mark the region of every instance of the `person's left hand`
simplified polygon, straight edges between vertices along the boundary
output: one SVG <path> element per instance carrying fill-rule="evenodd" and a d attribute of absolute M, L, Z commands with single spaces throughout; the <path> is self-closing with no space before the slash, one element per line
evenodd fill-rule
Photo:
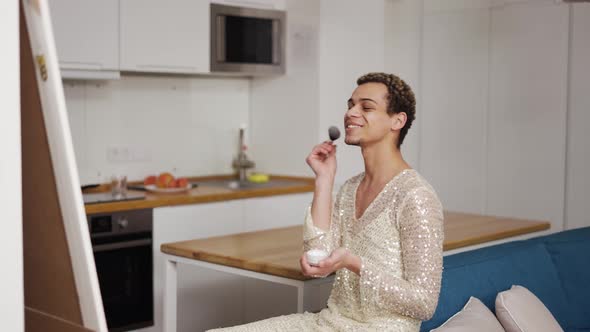
<path fill-rule="evenodd" d="M 308 264 L 307 258 L 304 252 L 300 259 L 300 263 L 302 271 L 305 276 L 316 277 L 325 277 L 329 275 L 342 268 L 346 268 L 351 254 L 347 249 L 341 247 L 333 251 L 331 255 L 325 259 L 319 262 L 318 266 L 313 266 Z"/>

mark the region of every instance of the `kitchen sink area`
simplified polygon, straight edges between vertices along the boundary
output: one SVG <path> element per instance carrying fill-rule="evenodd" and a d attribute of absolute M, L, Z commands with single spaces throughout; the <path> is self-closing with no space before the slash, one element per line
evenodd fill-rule
<path fill-rule="evenodd" d="M 261 181 L 253 182 L 248 180 L 242 181 L 235 175 L 211 175 L 198 177 L 188 177 L 188 181 L 191 186 L 191 189 L 169 192 L 162 192 L 146 189 L 144 184 L 137 181 L 128 186 L 129 190 L 125 199 L 116 200 L 112 198 L 110 191 L 90 192 L 84 194 L 85 202 L 85 209 L 87 214 L 106 213 L 131 210 L 135 209 L 154 208 L 169 206 L 198 204 L 247 198 L 288 195 L 288 194 L 311 193 L 314 189 L 314 183 L 312 178 L 295 176 L 269 175 L 267 181 Z M 95 202 L 89 199 L 96 197 Z M 260 176 L 254 175 L 255 178 Z"/>
<path fill-rule="evenodd" d="M 195 185 L 202 187 L 217 187 L 231 189 L 236 190 L 259 189 L 278 188 L 282 188 L 292 186 L 297 186 L 301 185 L 301 181 L 290 179 L 269 179 L 269 181 L 261 183 L 252 182 L 248 181 L 240 181 L 237 179 L 212 179 L 210 180 L 192 181 L 191 184 Z"/>

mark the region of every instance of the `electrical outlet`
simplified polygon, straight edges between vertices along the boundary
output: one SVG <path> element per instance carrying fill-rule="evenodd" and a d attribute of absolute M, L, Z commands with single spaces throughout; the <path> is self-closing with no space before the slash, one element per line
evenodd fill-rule
<path fill-rule="evenodd" d="M 123 161 L 130 161 L 131 153 L 130 149 L 127 147 L 121 147 L 120 149 L 119 147 L 120 154 L 119 152 L 120 160 Z"/>
<path fill-rule="evenodd" d="M 108 162 L 115 162 L 119 160 L 119 152 L 118 148 L 115 148 L 111 147 L 106 149 L 106 157 Z"/>
<path fill-rule="evenodd" d="M 131 149 L 130 150 L 130 159 L 131 161 L 142 162 L 151 161 L 151 154 L 149 150 L 145 148 L 135 147 L 137 148 Z"/>
<path fill-rule="evenodd" d="M 108 148 L 107 149 L 107 161 L 112 162 L 125 162 L 130 160 L 130 152 L 129 148 L 125 147 L 110 147 Z"/>
<path fill-rule="evenodd" d="M 119 146 L 117 147 L 111 147 L 107 148 L 107 161 L 112 163 L 127 162 L 142 162 L 151 161 L 151 153 L 148 149 L 140 147 Z"/>

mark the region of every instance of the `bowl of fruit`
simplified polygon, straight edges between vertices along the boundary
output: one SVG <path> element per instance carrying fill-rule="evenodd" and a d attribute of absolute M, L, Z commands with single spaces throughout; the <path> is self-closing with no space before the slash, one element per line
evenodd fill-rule
<path fill-rule="evenodd" d="M 163 172 L 158 175 L 153 175 L 147 176 L 144 180 L 144 186 L 146 190 L 151 192 L 158 193 L 180 193 L 185 192 L 191 189 L 192 187 L 187 178 L 183 177 L 175 178 L 171 173 L 167 172 Z"/>

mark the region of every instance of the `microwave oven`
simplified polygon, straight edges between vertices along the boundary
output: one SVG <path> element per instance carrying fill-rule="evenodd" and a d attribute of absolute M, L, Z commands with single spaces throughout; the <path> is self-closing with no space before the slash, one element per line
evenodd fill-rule
<path fill-rule="evenodd" d="M 231 6 L 212 3 L 210 7 L 210 45 L 211 59 L 210 66 L 211 72 L 224 73 L 230 74 L 235 73 L 253 75 L 270 75 L 283 74 L 285 70 L 285 42 L 286 16 L 285 11 Z"/>

